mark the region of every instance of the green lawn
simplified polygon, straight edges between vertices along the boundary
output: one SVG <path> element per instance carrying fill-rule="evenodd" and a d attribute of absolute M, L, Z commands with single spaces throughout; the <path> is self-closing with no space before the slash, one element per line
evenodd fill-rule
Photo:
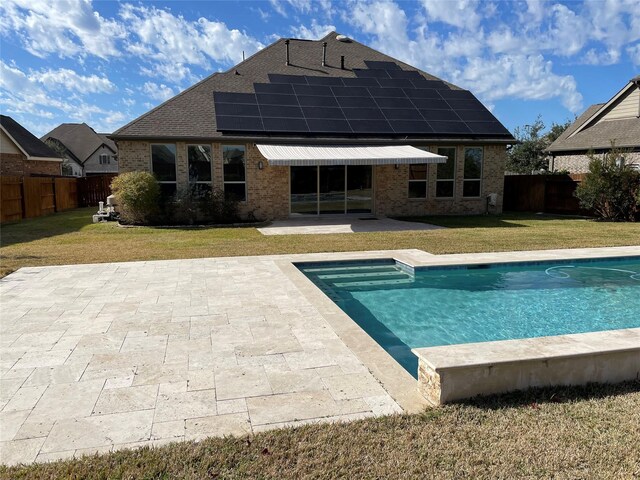
<path fill-rule="evenodd" d="M 419 220 L 449 227 L 447 230 L 319 235 L 263 236 L 254 228 L 161 229 L 153 228 L 120 228 L 115 223 L 91 224 L 91 216 L 95 209 L 87 208 L 1 226 L 0 274 L 5 275 L 23 266 L 30 266 L 121 261 L 249 255 L 387 249 L 418 248 L 434 254 L 560 248 L 611 246 L 640 244 L 640 224 L 622 223 L 604 223 L 587 220 L 522 214 L 494 216 L 420 218 Z"/>
<path fill-rule="evenodd" d="M 183 443 L 152 449 L 119 452 L 69 461 L 12 468 L 0 467 L 1 479 L 106 478 L 364 478 L 548 478 L 567 479 L 582 478 L 627 479 L 640 478 L 640 381 L 611 386 L 592 386 L 581 388 L 555 388 L 493 397 L 428 410 L 421 414 L 392 416 L 336 425 L 314 425 L 262 433 L 246 438 L 212 438 L 197 444 Z M 91 224 L 92 209 L 82 209 L 2 227 L 0 251 L 3 275 L 23 266 L 240 255 L 381 249 L 418 248 L 433 253 L 452 253 L 640 244 L 640 225 L 604 223 L 585 220 L 529 215 L 504 215 L 496 217 L 442 217 L 418 219 L 451 228 L 437 231 L 263 237 L 253 228 L 170 230 L 147 228 L 123 229 L 114 224 Z"/>

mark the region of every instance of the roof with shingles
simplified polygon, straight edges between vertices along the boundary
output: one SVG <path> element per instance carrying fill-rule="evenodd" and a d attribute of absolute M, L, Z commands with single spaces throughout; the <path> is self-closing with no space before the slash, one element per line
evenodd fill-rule
<path fill-rule="evenodd" d="M 332 32 L 318 41 L 290 39 L 290 66 L 285 63 L 285 39 L 278 40 L 227 71 L 213 74 L 114 132 L 110 137 L 116 140 L 133 139 L 181 139 L 250 138 L 263 139 L 270 135 L 235 135 L 223 134 L 217 130 L 214 106 L 213 91 L 245 93 L 254 93 L 254 83 L 269 83 L 268 74 L 279 74 L 336 77 L 357 77 L 351 69 L 367 67 L 364 60 L 395 62 L 405 70 L 416 71 L 429 80 L 442 80 L 438 78 L 353 40 L 343 42 L 336 40 L 338 33 Z M 300 136 L 274 137 L 279 140 L 313 138 L 313 134 Z M 325 40 L 328 44 L 326 51 L 326 66 L 322 66 L 322 44 Z M 340 69 L 341 56 L 345 56 L 345 69 Z M 513 141 L 513 137 L 505 135 L 499 141 Z M 445 82 L 450 88 L 460 90 L 456 85 Z M 380 135 L 368 137 L 380 139 Z"/>
<path fill-rule="evenodd" d="M 596 120 L 602 115 L 595 116 L 608 102 L 591 105 L 547 149 L 550 153 L 573 152 L 585 152 L 590 150 L 609 149 L 613 143 L 619 148 L 640 148 L 640 117 L 600 121 Z M 587 127 L 575 134 L 585 123 Z M 588 124 L 595 118 L 593 125 Z"/>
<path fill-rule="evenodd" d="M 63 144 L 82 164 L 99 148 L 104 144 L 110 148 L 116 154 L 117 148 L 114 142 L 103 134 L 96 133 L 90 126 L 85 123 L 63 123 L 42 137 L 43 140 L 52 138 L 57 140 Z"/>
<path fill-rule="evenodd" d="M 11 117 L 4 115 L 0 115 L 0 123 L 5 130 L 10 136 L 26 153 L 29 157 L 34 159 L 41 158 L 60 158 L 60 155 L 53 150 Z"/>

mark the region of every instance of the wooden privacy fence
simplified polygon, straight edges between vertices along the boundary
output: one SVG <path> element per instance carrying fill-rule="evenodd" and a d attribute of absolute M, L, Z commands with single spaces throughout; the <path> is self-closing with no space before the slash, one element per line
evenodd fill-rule
<path fill-rule="evenodd" d="M 79 178 L 34 176 L 28 177 L 0 176 L 0 222 L 16 221 L 26 218 L 31 218 L 80 207 L 91 206 L 97 206 L 99 201 L 104 201 L 110 193 L 110 184 L 115 175 L 110 174 Z"/>
<path fill-rule="evenodd" d="M 579 207 L 579 201 L 574 195 L 577 186 L 584 177 L 584 174 L 573 174 L 569 175 L 506 175 L 504 182 L 504 201 L 503 210 L 508 211 L 521 211 L 563 214 L 583 214 L 588 213 Z"/>

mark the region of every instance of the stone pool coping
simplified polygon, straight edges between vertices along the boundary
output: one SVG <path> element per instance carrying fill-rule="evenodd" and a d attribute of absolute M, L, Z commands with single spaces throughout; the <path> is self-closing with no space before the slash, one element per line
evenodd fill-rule
<path fill-rule="evenodd" d="M 336 253 L 319 255 L 302 255 L 294 260 L 280 262 L 279 266 L 305 296 L 322 314 L 342 340 L 370 370 L 406 413 L 419 411 L 427 404 L 436 404 L 482 394 L 502 392 L 510 388 L 488 388 L 487 375 L 496 365 L 511 367 L 528 361 L 541 362 L 548 367 L 550 360 L 559 361 L 566 359 L 593 358 L 607 354 L 624 356 L 623 361 L 630 361 L 629 371 L 633 370 L 633 364 L 640 365 L 640 328 L 502 341 L 413 349 L 421 365 L 419 375 L 429 368 L 433 372 L 446 370 L 449 375 L 453 370 L 476 369 L 470 376 L 463 376 L 453 381 L 449 380 L 449 385 L 471 382 L 475 374 L 478 388 L 462 388 L 463 396 L 450 393 L 448 387 L 442 388 L 440 375 L 435 379 L 439 393 L 433 394 L 433 379 L 421 378 L 418 382 L 379 345 L 294 265 L 308 261 L 340 261 L 391 258 L 411 268 L 545 261 L 576 260 L 640 256 L 640 246 L 615 247 L 462 254 L 434 255 L 418 250 Z M 549 384 L 538 380 L 527 382 L 510 382 L 517 389 Z M 602 365 L 588 365 L 584 362 L 569 362 L 568 368 L 581 368 L 602 369 Z M 607 381 L 606 376 L 593 375 L 594 381 Z M 610 381 L 621 381 L 627 378 L 613 375 Z M 529 378 L 537 378 L 538 373 L 527 372 Z M 418 389 L 422 395 L 415 395 Z M 579 384 L 585 382 L 577 378 Z"/>

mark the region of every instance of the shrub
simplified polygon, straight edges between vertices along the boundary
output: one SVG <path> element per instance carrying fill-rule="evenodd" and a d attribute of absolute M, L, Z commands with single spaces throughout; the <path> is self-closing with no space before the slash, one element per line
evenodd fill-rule
<path fill-rule="evenodd" d="M 600 157 L 597 157 L 590 152 L 589 156 L 590 160 L 589 171 L 576 190 L 575 195 L 579 200 L 582 207 L 593 211 L 600 219 L 612 221 L 636 221 L 640 213 L 640 173 L 626 165 L 626 155 L 612 144 L 612 149 Z"/>
<path fill-rule="evenodd" d="M 116 198 L 120 217 L 124 222 L 132 224 L 147 224 L 151 222 L 154 215 L 158 210 L 158 205 L 160 194 L 160 190 L 158 182 L 151 173 L 138 171 L 134 172 L 129 172 L 118 175 L 111 183 L 111 189 Z"/>
<path fill-rule="evenodd" d="M 218 189 L 212 190 L 203 189 L 193 186 L 187 190 L 176 193 L 165 209 L 165 217 L 158 222 L 162 224 L 184 225 L 205 224 L 226 224 L 239 222 L 238 202 L 234 200 L 226 199 L 223 191 Z"/>

